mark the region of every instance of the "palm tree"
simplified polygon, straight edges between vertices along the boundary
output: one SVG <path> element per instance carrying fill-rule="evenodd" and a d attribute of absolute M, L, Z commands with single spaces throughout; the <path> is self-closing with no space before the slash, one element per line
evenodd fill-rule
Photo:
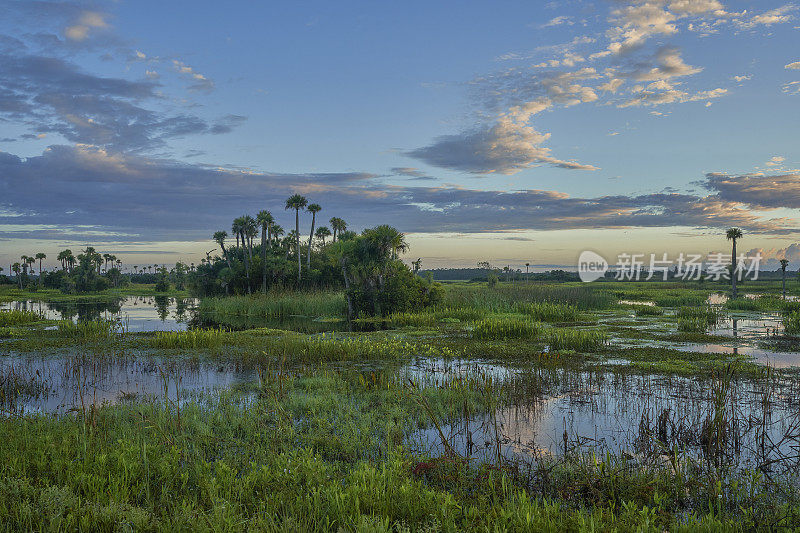
<path fill-rule="evenodd" d="M 267 261 L 267 244 L 271 239 L 271 227 L 274 222 L 274 218 L 269 211 L 263 210 L 257 214 L 256 218 L 262 230 L 261 242 L 262 262 L 262 293 L 266 293 L 267 277 L 267 269 L 266 265 Z"/>
<path fill-rule="evenodd" d="M 19 258 L 21 259 L 22 273 L 23 276 L 27 277 L 28 261 L 29 257 L 27 255 L 23 255 Z"/>
<path fill-rule="evenodd" d="M 243 217 L 238 217 L 233 221 L 231 229 L 236 238 L 236 248 L 240 247 L 239 246 L 239 240 L 243 230 Z M 242 245 L 244 240 L 242 236 Z"/>
<path fill-rule="evenodd" d="M 336 242 L 337 238 L 337 235 L 341 235 L 341 231 L 342 232 L 346 230 L 347 226 L 346 222 L 342 219 L 337 217 L 332 217 L 329 221 L 333 230 L 333 242 Z"/>
<path fill-rule="evenodd" d="M 324 247 L 325 243 L 325 239 L 330 236 L 331 236 L 331 233 L 329 229 L 325 226 L 321 226 L 316 230 L 315 235 L 316 237 L 322 241 L 322 244 Z"/>
<path fill-rule="evenodd" d="M 20 273 L 21 271 L 21 263 L 17 262 L 14 262 L 11 267 L 12 271 L 16 274 L 17 281 L 19 285 L 19 288 L 22 289 L 22 281 Z"/>
<path fill-rule="evenodd" d="M 285 231 L 283 227 L 277 224 L 273 224 L 272 229 L 272 233 L 273 239 L 277 242 L 279 242 L 281 237 L 285 234 Z"/>
<path fill-rule="evenodd" d="M 529 281 L 529 267 L 530 263 L 528 262 L 525 263 L 526 269 L 526 282 Z"/>
<path fill-rule="evenodd" d="M 296 212 L 296 242 L 295 246 L 298 264 L 298 282 L 301 282 L 301 263 L 300 248 L 299 225 L 299 211 L 304 208 L 305 208 L 308 203 L 306 198 L 298 194 L 295 194 L 287 199 L 285 209 L 294 209 Z"/>
<path fill-rule="evenodd" d="M 34 257 L 30 256 L 28 258 L 27 256 L 26 262 L 27 262 L 31 272 L 31 275 L 33 275 L 33 265 L 35 265 L 36 260 Z"/>
<path fill-rule="evenodd" d="M 790 263 L 787 259 L 783 258 L 780 262 L 782 273 L 782 291 L 783 299 L 786 300 L 786 269 Z"/>
<path fill-rule="evenodd" d="M 737 284 L 736 284 L 738 273 L 738 266 L 736 252 L 737 239 L 744 237 L 740 228 L 729 228 L 726 232 L 726 239 L 732 241 L 732 270 L 731 274 L 732 286 L 732 293 L 734 299 L 737 295 Z"/>
<path fill-rule="evenodd" d="M 42 261 L 47 257 L 45 253 L 40 252 L 35 255 L 35 260 L 36 258 L 39 262 L 39 278 L 41 284 L 42 268 Z"/>
<path fill-rule="evenodd" d="M 313 203 L 315 204 L 311 204 L 307 207 L 307 211 L 312 212 L 312 220 L 311 229 L 308 248 L 307 255 L 307 268 L 310 272 L 311 252 L 315 226 L 315 221 L 316 213 L 322 209 L 319 204 Z"/>
<path fill-rule="evenodd" d="M 225 240 L 228 235 L 226 231 L 222 230 L 223 231 L 218 231 L 213 234 L 213 239 L 220 247 L 223 255 L 230 268 L 231 264 L 225 246 Z"/>

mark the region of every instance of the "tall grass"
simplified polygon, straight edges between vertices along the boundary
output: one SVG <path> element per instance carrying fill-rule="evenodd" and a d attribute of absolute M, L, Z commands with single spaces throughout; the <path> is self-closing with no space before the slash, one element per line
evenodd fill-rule
<path fill-rule="evenodd" d="M 493 318 L 489 318 L 480 321 L 475 325 L 472 333 L 475 338 L 486 340 L 509 339 L 535 339 L 538 335 L 542 328 L 540 324 L 527 319 L 505 318 L 501 319 Z"/>
<path fill-rule="evenodd" d="M 589 330 L 565 329 L 562 328 L 558 329 L 552 329 L 547 331 L 545 337 L 547 343 L 551 351 L 572 350 L 580 352 L 593 352 L 600 351 L 607 347 L 608 343 L 608 336 L 604 333 L 599 331 Z"/>
<path fill-rule="evenodd" d="M 185 331 L 174 331 L 158 332 L 153 339 L 153 345 L 158 348 L 196 349 L 217 347 L 221 345 L 223 340 L 223 331 L 219 329 L 197 329 Z"/>
<path fill-rule="evenodd" d="M 579 320 L 580 316 L 579 310 L 575 305 L 560 303 L 555 303 L 547 302 L 522 302 L 515 305 L 515 310 L 528 316 L 534 320 L 544 322 L 574 322 Z"/>
<path fill-rule="evenodd" d="M 121 330 L 120 325 L 115 321 L 99 319 L 99 320 L 73 322 L 70 320 L 60 320 L 57 324 L 57 330 L 61 336 L 72 339 L 81 340 L 93 340 L 110 338 L 116 333 Z"/>
<path fill-rule="evenodd" d="M 346 305 L 344 294 L 339 291 L 329 291 L 325 292 L 317 292 L 269 293 L 265 295 L 239 296 L 212 298 L 205 298 L 200 302 L 198 309 L 201 314 L 210 315 L 234 315 L 254 317 L 268 319 L 285 319 L 293 316 L 320 317 L 337 317 L 346 315 Z"/>
<path fill-rule="evenodd" d="M 5 326 L 16 326 L 41 320 L 44 318 L 40 313 L 26 310 L 0 310 L 0 327 Z"/>
<path fill-rule="evenodd" d="M 800 311 L 794 311 L 784 315 L 782 320 L 784 328 L 786 334 L 791 335 L 795 335 L 800 334 Z"/>
<path fill-rule="evenodd" d="M 643 305 L 639 305 L 634 307 L 635 312 L 636 316 L 660 316 L 664 314 L 663 308 L 656 306 Z"/>
<path fill-rule="evenodd" d="M 483 286 L 448 286 L 445 298 L 445 305 L 451 307 L 468 307 L 479 308 L 494 312 L 513 312 L 518 304 L 537 302 L 549 302 L 574 306 L 580 309 L 603 309 L 611 307 L 614 303 L 614 298 L 609 294 L 584 286 L 561 286 L 528 284 L 517 284 L 513 286 L 502 286 L 492 289 L 488 289 Z"/>

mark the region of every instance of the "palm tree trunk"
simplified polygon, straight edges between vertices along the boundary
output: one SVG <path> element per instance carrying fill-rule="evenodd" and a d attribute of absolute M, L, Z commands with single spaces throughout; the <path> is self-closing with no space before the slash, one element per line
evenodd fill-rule
<path fill-rule="evenodd" d="M 266 260 L 267 256 L 267 228 L 262 226 L 262 289 L 262 293 L 266 294 L 267 276 Z"/>
<path fill-rule="evenodd" d="M 296 210 L 296 250 L 298 265 L 298 284 L 301 280 L 301 272 L 302 264 L 300 252 L 300 245 L 299 222 L 299 207 Z"/>
<path fill-rule="evenodd" d="M 313 241 L 314 234 L 315 220 L 316 213 L 312 211 L 312 219 L 311 230 L 307 254 L 307 269 L 310 273 L 310 268 L 311 252 Z"/>
<path fill-rule="evenodd" d="M 350 284 L 345 265 L 342 263 L 341 267 L 345 285 L 345 294 L 347 303 L 348 311 L 348 320 L 351 320 L 353 316 L 352 302 L 350 294 Z"/>
<path fill-rule="evenodd" d="M 737 298 L 737 277 L 738 273 L 737 269 L 736 248 L 736 239 L 732 239 L 732 267 L 733 265 L 731 280 L 732 278 L 732 288 L 733 298 Z"/>
<path fill-rule="evenodd" d="M 783 269 L 782 272 L 782 296 L 785 301 L 786 297 L 786 289 L 785 280 L 786 282 L 785 273 L 785 269 Z"/>

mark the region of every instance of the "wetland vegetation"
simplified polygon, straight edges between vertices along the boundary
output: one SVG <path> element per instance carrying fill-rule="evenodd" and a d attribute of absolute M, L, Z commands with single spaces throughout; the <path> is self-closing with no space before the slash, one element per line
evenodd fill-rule
<path fill-rule="evenodd" d="M 739 287 L 741 298 L 728 300 L 719 286 L 671 282 L 532 282 L 446 283 L 439 300 L 426 307 L 393 309 L 349 321 L 345 288 L 204 297 L 184 305 L 182 328 L 134 327 L 130 313 L 149 313 L 175 325 L 181 292 L 157 301 L 152 286 L 89 296 L 81 302 L 106 310 L 74 312 L 77 297 L 0 286 L 0 409 L 2 413 L 0 516 L 6 529 L 185 530 L 361 530 L 365 531 L 468 530 L 771 530 L 796 527 L 800 518 L 798 491 L 800 411 L 798 312 L 796 303 L 782 299 L 780 282 L 753 282 Z M 109 314 L 108 302 L 124 297 L 116 312 Z M 800 292 L 790 279 L 788 297 Z"/>

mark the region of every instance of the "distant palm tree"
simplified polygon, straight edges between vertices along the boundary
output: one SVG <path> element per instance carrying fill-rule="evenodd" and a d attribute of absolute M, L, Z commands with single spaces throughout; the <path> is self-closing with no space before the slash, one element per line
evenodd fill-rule
<path fill-rule="evenodd" d="M 28 264 L 28 260 L 29 258 L 27 255 L 23 255 L 20 257 L 22 269 L 22 274 L 23 276 L 27 277 Z"/>
<path fill-rule="evenodd" d="M 277 224 L 273 224 L 272 229 L 272 234 L 273 238 L 276 242 L 280 241 L 281 236 L 285 235 L 285 231 L 283 227 Z"/>
<path fill-rule="evenodd" d="M 35 260 L 36 258 L 39 262 L 39 281 L 41 285 L 42 269 L 42 261 L 47 257 L 45 253 L 40 252 L 35 255 Z"/>
<path fill-rule="evenodd" d="M 297 256 L 298 266 L 298 282 L 301 282 L 301 270 L 302 266 L 300 252 L 299 221 L 299 211 L 304 208 L 305 208 L 308 203 L 306 198 L 298 194 L 294 194 L 286 200 L 285 210 L 294 209 L 296 212 L 296 237 L 295 248 Z"/>
<path fill-rule="evenodd" d="M 218 231 L 213 234 L 213 240 L 219 245 L 223 255 L 230 268 L 231 265 L 225 245 L 225 241 L 228 235 L 226 231 Z"/>
<path fill-rule="evenodd" d="M 787 259 L 783 258 L 780 262 L 782 273 L 782 291 L 783 299 L 786 300 L 786 269 L 790 263 Z"/>
<path fill-rule="evenodd" d="M 233 220 L 231 229 L 236 238 L 236 247 L 239 248 L 239 242 L 240 236 L 243 232 L 244 217 L 239 217 Z M 242 236 L 242 241 L 244 240 Z"/>
<path fill-rule="evenodd" d="M 322 209 L 319 204 L 314 203 L 307 206 L 307 211 L 312 212 L 312 221 L 308 247 L 307 254 L 307 268 L 310 272 L 310 267 L 312 244 L 314 235 L 315 225 L 315 221 L 316 213 Z"/>
<path fill-rule="evenodd" d="M 332 217 L 329 221 L 331 225 L 333 232 L 333 242 L 336 242 L 338 236 L 340 236 L 342 232 L 346 230 L 347 226 L 346 222 L 342 219 L 337 217 Z"/>
<path fill-rule="evenodd" d="M 737 286 L 738 266 L 736 252 L 737 254 L 737 239 L 744 237 L 740 228 L 731 228 L 726 231 L 726 239 L 732 241 L 732 270 L 731 274 L 732 288 L 732 293 L 734 299 L 737 295 Z"/>
<path fill-rule="evenodd" d="M 16 276 L 19 286 L 20 289 L 22 289 L 22 281 L 20 273 L 21 271 L 21 263 L 17 262 L 14 262 L 11 267 L 12 271 L 16 274 Z"/>
<path fill-rule="evenodd" d="M 34 273 L 33 267 L 36 263 L 36 259 L 32 256 L 28 256 L 26 260 L 30 269 L 31 275 L 35 274 Z"/>
<path fill-rule="evenodd" d="M 263 210 L 258 213 L 256 218 L 262 230 L 261 242 L 262 262 L 262 293 L 266 293 L 267 277 L 267 269 L 266 265 L 267 261 L 267 244 L 271 239 L 271 227 L 274 222 L 274 218 L 269 211 Z"/>
<path fill-rule="evenodd" d="M 526 269 L 526 282 L 529 281 L 529 267 L 530 263 L 528 262 L 525 263 Z"/>
<path fill-rule="evenodd" d="M 325 243 L 325 239 L 330 236 L 331 236 L 331 231 L 325 226 L 321 226 L 316 230 L 315 235 L 316 237 L 322 241 L 322 244 L 324 247 Z"/>

